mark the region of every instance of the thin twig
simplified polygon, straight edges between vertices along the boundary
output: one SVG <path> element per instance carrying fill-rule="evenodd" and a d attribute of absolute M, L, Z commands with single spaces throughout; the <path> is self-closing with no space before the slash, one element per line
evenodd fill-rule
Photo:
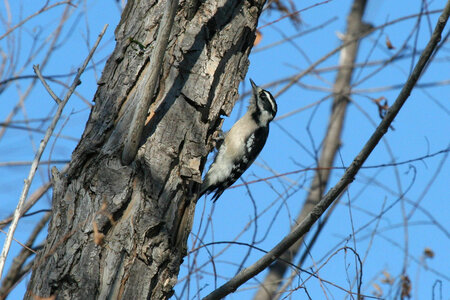
<path fill-rule="evenodd" d="M 93 55 L 108 26 L 109 25 L 105 25 L 102 31 L 99 35 L 95 44 L 89 53 L 83 64 L 78 71 L 70 88 L 63 100 L 58 106 L 56 113 L 51 122 L 35 156 L 27 178 L 25 182 L 23 190 L 16 208 L 14 212 L 13 220 L 9 229 L 0 258 L 0 279 L 11 244 L 12 239 L 18 223 L 21 213 L 22 207 L 28 194 L 30 187 L 45 148 L 62 114 L 64 108 L 76 88 L 80 82 L 80 78 L 86 67 Z"/>
<path fill-rule="evenodd" d="M 52 185 L 52 183 L 51 182 L 47 182 L 40 187 L 36 190 L 33 193 L 28 199 L 26 203 L 24 205 L 21 212 L 21 215 L 23 215 L 31 209 L 37 202 L 41 197 L 45 195 Z M 13 219 L 13 214 L 2 220 L 0 220 L 0 229 L 1 229 L 8 225 Z M 65 170 L 60 173 L 64 174 Z M 64 169 L 67 169 L 67 165 L 66 165 Z"/>
<path fill-rule="evenodd" d="M 175 14 L 178 7 L 178 0 L 173 0 L 171 1 L 167 1 L 165 11 L 161 21 L 155 45 L 150 62 L 148 76 L 148 80 L 143 81 L 146 86 L 148 82 L 148 87 L 146 87 L 142 99 L 137 99 L 138 102 L 133 113 L 133 119 L 126 137 L 122 154 L 122 163 L 126 165 L 130 164 L 134 159 L 137 153 L 143 130 L 150 106 L 160 74 L 163 60 L 167 47 L 169 38 L 174 21 Z"/>
<path fill-rule="evenodd" d="M 344 170 L 348 168 L 344 166 L 342 167 L 332 166 L 330 167 L 316 167 L 306 168 L 288 172 L 282 173 L 275 175 L 267 177 L 246 182 L 245 184 L 235 184 L 227 189 L 232 189 L 260 182 L 265 182 L 277 178 L 300 173 L 311 171 L 330 170 Z M 393 167 L 401 165 L 409 164 L 413 162 L 422 161 L 428 158 L 431 158 L 443 154 L 447 155 L 448 152 L 450 152 L 450 147 L 449 147 L 442 150 L 429 154 L 419 157 L 398 162 L 381 164 L 365 166 L 361 167 L 361 169 L 375 169 L 387 167 Z"/>
<path fill-rule="evenodd" d="M 12 239 L 24 248 L 33 253 L 36 254 L 36 251 L 35 251 L 18 240 L 14 238 Z M 3 231 L 5 230 L 0 229 L 0 232 L 4 234 L 7 234 L 7 232 Z"/>
<path fill-rule="evenodd" d="M 11 28 L 6 31 L 1 37 L 0 35 L 0 40 L 1 40 L 6 36 L 16 29 L 21 26 L 32 18 L 50 9 L 63 4 L 74 5 L 70 3 L 72 1 L 68 0 L 67 1 L 63 1 L 55 3 L 49 6 L 45 6 L 38 11 L 31 15 L 26 18 Z"/>
<path fill-rule="evenodd" d="M 62 14 L 59 22 L 57 27 L 47 38 L 47 40 L 51 40 L 48 47 L 46 45 L 47 52 L 43 55 L 43 59 L 40 65 L 42 70 L 46 66 L 54 52 L 54 50 L 58 47 L 57 43 L 60 36 L 61 36 L 63 27 L 70 15 L 69 12 L 71 5 L 67 5 Z M 18 102 L 14 107 L 5 119 L 4 123 L 6 124 L 11 123 L 12 119 L 23 106 L 25 101 L 26 100 L 36 84 L 37 79 L 33 79 L 24 93 L 22 93 Z M 6 127 L 0 129 L 0 139 L 5 135 Z M 39 50 L 28 58 L 29 61 L 32 57 L 36 57 L 37 54 L 41 52 L 41 50 Z M 40 48 L 45 46 L 42 46 L 48 42 L 43 42 Z"/>
<path fill-rule="evenodd" d="M 6 167 L 23 166 L 27 166 L 32 164 L 34 162 L 30 161 L 11 161 L 9 162 L 0 162 L 0 167 Z M 70 160 L 48 160 L 44 161 L 40 161 L 39 164 L 66 164 L 70 162 Z"/>
<path fill-rule="evenodd" d="M 421 55 L 414 69 L 397 98 L 395 102 L 388 111 L 386 115 L 350 166 L 337 184 L 327 192 L 327 193 L 302 222 L 294 228 L 290 234 L 288 235 L 270 251 L 251 266 L 243 270 L 229 281 L 205 297 L 204 300 L 216 299 L 220 299 L 235 291 L 241 285 L 261 272 L 273 262 L 284 252 L 308 231 L 315 222 L 354 179 L 358 171 L 384 135 L 388 130 L 391 124 L 403 105 L 409 97 L 411 92 L 422 73 L 432 54 L 441 38 L 441 34 L 447 22 L 450 12 L 450 0 L 448 0 L 446 5 L 437 23 L 432 36 L 425 49 Z"/>
<path fill-rule="evenodd" d="M 54 93 L 45 80 L 41 73 L 39 69 L 39 65 L 35 65 L 34 64 L 33 69 L 38 77 L 39 78 L 46 89 L 47 91 L 55 101 L 58 104 L 62 103 L 58 96 Z"/>
<path fill-rule="evenodd" d="M 44 135 L 46 131 L 36 128 L 26 127 L 28 126 L 16 125 L 10 123 L 12 122 L 6 121 L 8 122 L 0 123 L 0 127 L 4 127 L 3 129 L 9 128 L 12 129 L 24 130 L 30 132 L 44 133 Z M 77 142 L 79 141 L 79 138 L 77 138 L 65 135 L 59 135 L 58 137 L 62 139 L 64 139 Z M 1 138 L 2 132 L 0 132 L 0 140 Z"/>
<path fill-rule="evenodd" d="M 44 228 L 51 216 L 51 212 L 45 214 L 41 219 L 36 225 L 30 235 L 26 244 L 20 252 L 15 258 L 4 279 L 0 288 L 0 299 L 1 299 L 10 293 L 10 292 L 14 287 L 24 276 L 31 268 L 28 268 L 28 265 L 24 265 L 28 258 L 36 253 L 36 251 L 32 249 L 34 243 L 38 236 Z"/>
<path fill-rule="evenodd" d="M 333 0 L 326 0 L 319 3 L 316 3 L 307 7 L 296 11 L 285 15 L 280 18 L 276 20 L 263 25 L 257 28 L 259 30 L 260 30 L 268 26 L 270 26 L 284 19 L 300 13 L 313 8 L 327 3 Z"/>
<path fill-rule="evenodd" d="M 364 32 L 358 37 L 347 41 L 331 51 L 321 58 L 316 61 L 312 64 L 306 69 L 295 76 L 291 77 L 290 82 L 276 93 L 273 97 L 277 98 L 284 93 L 293 85 L 303 77 L 311 72 L 316 69 L 316 67 L 341 50 L 342 49 L 353 43 L 358 39 L 361 39 L 366 36 L 376 31 L 386 27 L 408 19 L 417 17 L 420 14 L 415 14 L 399 18 L 394 20 L 373 28 L 369 30 Z M 429 12 L 429 14 L 439 13 L 442 10 L 434 10 Z"/>

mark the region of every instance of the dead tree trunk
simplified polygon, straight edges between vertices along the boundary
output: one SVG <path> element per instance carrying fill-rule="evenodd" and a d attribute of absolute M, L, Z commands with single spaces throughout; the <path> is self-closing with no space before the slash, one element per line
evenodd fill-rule
<path fill-rule="evenodd" d="M 152 101 L 138 153 L 132 164 L 125 166 L 121 164 L 121 152 L 133 110 L 147 86 L 144 78 L 147 71 L 166 1 L 141 1 L 129 0 L 115 33 L 117 44 L 105 67 L 95 98 L 95 103 L 81 140 L 73 154 L 69 169 L 64 175 L 53 169 L 53 213 L 45 245 L 36 258 L 26 298 L 56 296 L 61 299 L 167 299 L 172 295 L 180 265 L 185 254 L 187 234 L 190 230 L 195 206 L 194 198 L 206 156 L 210 149 L 209 137 L 221 124 L 220 116 L 230 112 L 237 97 L 237 88 L 247 71 L 249 53 L 254 41 L 254 31 L 265 0 L 253 1 L 224 0 L 220 1 L 181 1 L 176 14 L 156 91 Z M 181 245 L 175 245 L 177 239 L 181 241 Z"/>

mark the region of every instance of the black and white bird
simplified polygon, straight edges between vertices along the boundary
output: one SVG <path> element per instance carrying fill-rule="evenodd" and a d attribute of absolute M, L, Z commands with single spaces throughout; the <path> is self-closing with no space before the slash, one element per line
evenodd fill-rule
<path fill-rule="evenodd" d="M 232 185 L 250 166 L 255 160 L 261 151 L 265 144 L 269 133 L 269 124 L 274 118 L 277 112 L 277 105 L 274 98 L 271 93 L 259 87 L 250 79 L 253 94 L 250 101 L 247 112 L 242 118 L 237 121 L 226 135 L 224 140 L 214 160 L 206 174 L 199 192 L 199 198 L 204 194 L 215 192 L 212 201 L 216 201 L 226 189 Z"/>

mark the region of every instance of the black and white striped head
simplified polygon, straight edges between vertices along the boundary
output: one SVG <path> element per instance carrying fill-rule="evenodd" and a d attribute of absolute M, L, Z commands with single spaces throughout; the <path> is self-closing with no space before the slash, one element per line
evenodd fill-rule
<path fill-rule="evenodd" d="M 261 88 L 254 83 L 252 79 L 250 79 L 251 84 L 253 92 L 253 96 L 250 102 L 249 110 L 252 109 L 252 116 L 255 121 L 261 126 L 267 126 L 269 122 L 273 120 L 277 112 L 277 105 L 275 100 L 271 93 Z"/>

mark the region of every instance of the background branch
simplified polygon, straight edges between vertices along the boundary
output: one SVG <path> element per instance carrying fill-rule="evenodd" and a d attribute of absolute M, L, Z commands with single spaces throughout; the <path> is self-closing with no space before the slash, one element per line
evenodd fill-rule
<path fill-rule="evenodd" d="M 302 222 L 288 235 L 268 253 L 251 266 L 243 270 L 233 278 L 223 285 L 205 297 L 204 300 L 215 299 L 220 299 L 233 292 L 241 285 L 267 267 L 278 257 L 307 232 L 315 222 L 352 181 L 360 168 L 386 132 L 387 132 L 392 122 L 409 96 L 433 52 L 441 38 L 441 34 L 447 22 L 450 11 L 450 1 L 448 1 L 437 23 L 433 33 L 426 47 L 422 53 L 412 73 L 406 82 L 395 102 L 388 111 L 386 115 L 360 152 L 355 158 L 338 183 L 332 188 L 327 193 Z"/>
<path fill-rule="evenodd" d="M 80 78 L 86 67 L 93 55 L 100 41 L 107 29 L 108 25 L 105 25 L 96 42 L 82 65 L 78 71 L 70 88 L 62 101 L 59 105 L 50 125 L 44 137 L 41 142 L 32 164 L 28 176 L 25 180 L 25 184 L 18 203 L 14 213 L 13 219 L 8 231 L 8 232 L 0 257 L 0 278 L 3 271 L 4 265 L 9 251 L 13 236 L 17 226 L 21 213 L 22 208 L 29 191 L 32 182 L 41 158 L 44 151 L 60 117 L 65 106 L 69 100 L 75 89 L 80 83 Z"/>

